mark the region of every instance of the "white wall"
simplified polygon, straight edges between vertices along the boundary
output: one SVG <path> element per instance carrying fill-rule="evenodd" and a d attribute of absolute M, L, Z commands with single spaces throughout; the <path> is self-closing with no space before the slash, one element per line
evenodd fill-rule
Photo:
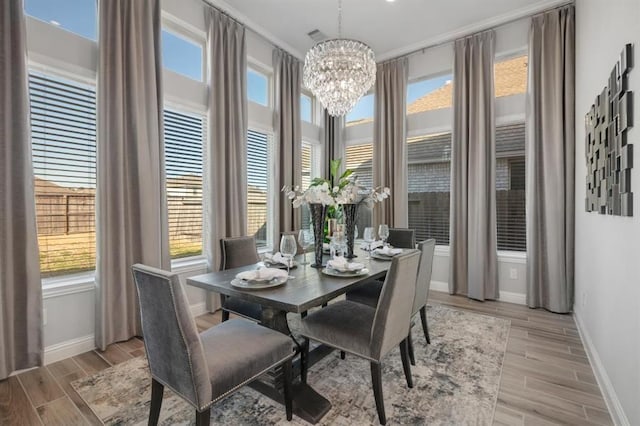
<path fill-rule="evenodd" d="M 640 64 L 636 58 L 640 58 L 640 3 L 636 0 L 578 0 L 576 6 L 576 208 L 575 275 L 576 286 L 575 311 L 601 385 L 608 397 L 612 413 L 620 424 L 640 425 L 640 201 L 640 167 L 638 160 L 632 174 L 632 189 L 635 193 L 634 218 L 626 218 L 584 212 L 585 180 L 584 116 L 606 83 L 609 75 L 625 43 L 634 43 L 636 67 L 630 73 L 630 90 L 634 90 L 634 121 L 637 127 L 630 131 L 629 138 L 639 150 L 640 144 Z M 636 160 L 640 157 L 636 151 Z"/>

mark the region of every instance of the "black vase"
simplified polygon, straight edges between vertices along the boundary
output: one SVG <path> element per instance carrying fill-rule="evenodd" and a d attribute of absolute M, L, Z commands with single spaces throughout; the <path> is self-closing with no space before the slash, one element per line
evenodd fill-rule
<path fill-rule="evenodd" d="M 319 203 L 311 203 L 309 206 L 314 233 L 314 248 L 315 262 L 311 266 L 315 268 L 323 268 L 323 253 L 324 231 L 324 224 L 327 211 L 327 206 Z"/>
<path fill-rule="evenodd" d="M 351 259 L 355 257 L 354 253 L 354 249 L 355 229 L 358 210 L 358 203 L 348 203 L 342 205 L 343 212 L 345 221 L 346 235 L 347 239 L 347 255 L 344 257 Z"/>

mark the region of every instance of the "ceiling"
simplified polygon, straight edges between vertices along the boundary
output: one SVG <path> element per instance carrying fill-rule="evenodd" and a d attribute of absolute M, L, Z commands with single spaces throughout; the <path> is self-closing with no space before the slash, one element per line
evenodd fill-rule
<path fill-rule="evenodd" d="M 392 2 L 384 0 L 343 0 L 343 37 L 357 39 L 368 44 L 374 51 L 378 60 L 384 60 L 501 24 L 567 2 L 567 0 L 396 0 Z M 314 43 L 307 34 L 317 28 L 331 39 L 337 37 L 337 0 L 208 0 L 274 43 L 301 58 Z"/>

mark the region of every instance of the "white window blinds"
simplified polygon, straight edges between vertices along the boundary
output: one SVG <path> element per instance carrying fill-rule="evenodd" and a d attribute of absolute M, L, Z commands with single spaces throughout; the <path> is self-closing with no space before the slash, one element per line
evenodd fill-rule
<path fill-rule="evenodd" d="M 247 140 L 247 231 L 248 235 L 255 235 L 257 247 L 263 247 L 267 245 L 268 214 L 268 200 L 270 192 L 269 172 L 270 156 L 270 141 L 268 135 L 254 130 L 249 130 Z"/>

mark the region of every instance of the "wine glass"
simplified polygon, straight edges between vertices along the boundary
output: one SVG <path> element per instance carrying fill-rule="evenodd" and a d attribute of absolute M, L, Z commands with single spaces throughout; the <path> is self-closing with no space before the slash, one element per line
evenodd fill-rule
<path fill-rule="evenodd" d="M 304 252 L 303 257 L 304 255 L 302 264 L 305 265 L 309 264 L 306 259 L 307 250 L 314 244 L 314 240 L 313 233 L 309 230 L 303 229 L 299 231 L 298 238 L 298 242 L 303 249 Z"/>
<path fill-rule="evenodd" d="M 374 228 L 372 227 L 365 227 L 363 236 L 364 240 L 367 244 L 368 250 L 368 254 L 367 259 L 371 259 L 371 243 L 376 240 L 375 239 L 375 235 Z"/>
<path fill-rule="evenodd" d="M 283 257 L 287 259 L 287 274 L 289 274 L 291 264 L 292 260 L 295 255 L 297 251 L 297 244 L 294 235 L 287 234 L 281 237 L 280 248 L 280 252 Z"/>
<path fill-rule="evenodd" d="M 335 248 L 336 256 L 341 255 L 339 256 L 344 256 L 344 247 L 346 243 L 346 239 L 345 234 L 344 232 L 339 232 L 339 231 L 335 233 L 332 239 L 332 243 L 334 244 Z"/>
<path fill-rule="evenodd" d="M 387 224 L 380 224 L 379 227 L 378 232 L 379 236 L 383 243 L 383 247 L 387 246 L 386 245 L 386 241 L 389 236 L 389 228 Z"/>

